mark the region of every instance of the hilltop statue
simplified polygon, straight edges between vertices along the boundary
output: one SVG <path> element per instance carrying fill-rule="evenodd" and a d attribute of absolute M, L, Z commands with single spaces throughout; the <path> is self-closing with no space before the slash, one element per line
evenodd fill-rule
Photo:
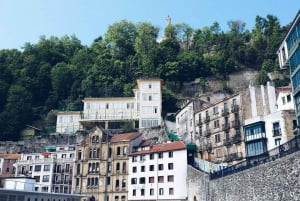
<path fill-rule="evenodd" d="M 169 15 L 166 17 L 166 24 L 169 25 L 171 24 L 171 19 Z"/>

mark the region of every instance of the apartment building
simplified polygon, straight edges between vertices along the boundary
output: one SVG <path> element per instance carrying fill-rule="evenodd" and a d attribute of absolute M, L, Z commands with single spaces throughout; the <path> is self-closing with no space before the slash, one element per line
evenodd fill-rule
<path fill-rule="evenodd" d="M 35 153 L 21 154 L 21 158 L 15 163 L 16 171 L 15 177 L 31 177 L 36 180 L 35 187 L 35 191 L 42 192 L 67 193 L 69 194 L 72 193 L 72 182 L 73 168 L 75 160 L 75 146 L 64 146 L 60 147 L 57 147 L 56 151 L 39 153 Z"/>
<path fill-rule="evenodd" d="M 142 134 L 137 132 L 120 134 L 110 135 L 106 134 L 100 127 L 94 127 L 87 136 L 83 144 L 76 147 L 77 155 L 74 178 L 75 180 L 75 184 L 73 188 L 74 193 L 85 194 L 94 197 L 96 201 L 123 201 L 127 200 L 128 184 L 128 155 L 132 150 L 135 147 L 139 145 L 142 139 Z"/>
<path fill-rule="evenodd" d="M 100 126 L 106 129 L 119 129 L 129 124 L 133 128 L 147 128 L 160 126 L 162 121 L 161 113 L 162 111 L 162 85 L 163 81 L 161 79 L 151 78 L 146 79 L 137 79 L 137 88 L 133 89 L 134 95 L 133 97 L 120 97 L 98 98 L 87 98 L 83 99 L 83 111 L 79 112 L 59 112 L 57 116 L 56 132 L 76 131 L 77 127 L 78 129 L 85 128 L 90 129 L 97 125 L 102 125 Z"/>
<path fill-rule="evenodd" d="M 298 125 L 299 125 L 300 121 L 300 44 L 300 12 L 299 10 L 291 24 L 291 25 L 289 30 L 281 44 L 277 52 L 278 56 L 279 64 L 281 68 L 289 68 L 293 92 L 293 96 L 295 101 L 295 106 Z"/>
<path fill-rule="evenodd" d="M 156 200 L 160 201 L 164 200 L 181 201 L 186 200 L 187 196 L 186 175 L 187 177 L 187 153 L 185 145 L 181 140 L 176 142 L 170 142 L 159 144 L 144 143 L 135 151 L 129 155 L 129 175 L 128 200 L 131 201 L 137 200 L 141 201 Z"/>
<path fill-rule="evenodd" d="M 2 182 L 4 178 L 6 178 L 11 177 L 15 175 L 15 171 L 16 169 L 14 165 L 15 161 L 16 162 L 19 158 L 20 160 L 21 154 L 0 154 L 0 181 L 1 179 L 0 187 L 3 187 L 3 182 Z"/>
<path fill-rule="evenodd" d="M 268 151 L 273 149 L 290 140 L 294 137 L 293 131 L 297 124 L 291 87 L 282 87 L 276 88 L 270 85 L 265 88 L 257 89 L 256 90 L 261 90 L 262 94 L 255 92 L 254 86 L 250 88 L 250 97 L 257 100 L 262 98 L 263 102 L 270 102 L 270 100 L 275 100 L 276 102 L 269 105 L 269 111 L 267 105 L 263 108 L 255 107 L 257 108 L 252 107 L 252 116 L 246 116 L 244 123 L 245 140 L 246 156 L 248 160 L 254 159 L 268 154 L 267 150 Z M 263 94 L 268 94 L 268 96 L 263 96 Z M 259 112 L 259 110 L 263 111 L 265 112 Z"/>
<path fill-rule="evenodd" d="M 221 101 L 204 108 L 199 112 L 195 114 L 196 130 L 199 134 L 198 144 L 198 149 L 200 154 L 200 158 L 208 160 L 217 163 L 226 163 L 230 165 L 234 164 L 244 159 L 260 155 L 292 138 L 292 132 L 294 125 L 295 115 L 292 107 L 293 103 L 291 96 L 291 92 L 288 87 L 284 87 L 276 89 L 270 81 L 266 86 L 254 86 L 250 84 L 249 88 L 242 91 L 240 93 L 224 99 Z"/>
<path fill-rule="evenodd" d="M 243 118 L 243 111 L 241 106 L 243 101 L 242 99 L 242 95 L 238 94 L 222 99 L 224 100 L 214 103 L 213 103 L 206 107 L 203 107 L 200 111 L 195 114 L 196 133 L 198 133 L 199 137 L 196 141 L 198 148 L 200 156 L 199 157 L 215 163 L 227 163 L 231 164 L 241 160 L 245 157 L 242 126 Z"/>

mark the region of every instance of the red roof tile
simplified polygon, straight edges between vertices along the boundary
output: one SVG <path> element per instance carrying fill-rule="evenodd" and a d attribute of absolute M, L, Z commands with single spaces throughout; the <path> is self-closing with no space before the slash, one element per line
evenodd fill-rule
<path fill-rule="evenodd" d="M 133 140 L 142 135 L 142 134 L 138 132 L 135 132 L 131 133 L 117 134 L 113 136 L 112 137 L 110 141 L 113 142 L 128 141 L 129 141 Z"/>
<path fill-rule="evenodd" d="M 150 146 L 152 142 L 152 139 L 144 139 L 146 140 L 142 140 L 139 146 L 140 147 Z"/>
<path fill-rule="evenodd" d="M 164 152 L 170 151 L 181 150 L 186 149 L 186 147 L 183 141 L 175 141 L 177 142 L 172 142 L 160 144 L 155 144 L 152 146 L 151 146 L 149 150 L 143 150 L 135 152 L 129 155 L 137 155 L 153 153 Z"/>
<path fill-rule="evenodd" d="M 0 158 L 9 159 L 20 159 L 21 158 L 21 154 L 0 154 Z"/>

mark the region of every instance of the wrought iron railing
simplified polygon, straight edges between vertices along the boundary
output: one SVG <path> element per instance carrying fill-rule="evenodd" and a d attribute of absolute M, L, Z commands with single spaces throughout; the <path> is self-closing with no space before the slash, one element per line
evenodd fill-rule
<path fill-rule="evenodd" d="M 214 172 L 210 173 L 210 179 L 215 179 L 219 178 L 249 169 L 258 165 L 273 161 L 277 159 L 285 156 L 300 150 L 300 136 L 296 136 L 296 137 L 289 141 L 273 149 L 258 156 L 253 157 L 249 157 L 244 161 L 232 166 L 227 167 L 219 171 Z"/>

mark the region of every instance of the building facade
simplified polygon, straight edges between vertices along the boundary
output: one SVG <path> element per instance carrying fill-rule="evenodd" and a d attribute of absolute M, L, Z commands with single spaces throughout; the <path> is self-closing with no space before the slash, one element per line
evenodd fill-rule
<path fill-rule="evenodd" d="M 4 178 L 6 178 L 11 177 L 15 175 L 16 169 L 14 165 L 18 160 L 21 156 L 21 154 L 0 154 L 0 178 L 1 180 L 0 187 L 3 187 L 3 182 L 2 182 Z"/>
<path fill-rule="evenodd" d="M 300 11 L 299 11 L 293 21 L 289 30 L 279 48 L 277 52 L 278 56 L 279 64 L 281 68 L 286 68 L 288 67 L 290 71 L 291 82 L 293 91 L 293 95 L 295 102 L 295 106 L 298 125 L 299 125 L 300 121 L 300 44 Z"/>
<path fill-rule="evenodd" d="M 160 126 L 162 121 L 162 80 L 154 78 L 152 79 L 137 79 L 137 88 L 133 89 L 134 95 L 133 97 L 121 97 L 99 98 L 87 98 L 83 99 L 83 111 L 79 112 L 62 112 L 58 113 L 57 117 L 56 132 L 73 132 L 77 129 L 85 128 L 90 129 L 97 125 L 101 125 L 104 129 L 119 129 L 129 124 L 134 128 L 148 128 Z"/>
<path fill-rule="evenodd" d="M 78 145 L 76 150 L 77 154 L 74 176 L 75 182 L 73 189 L 74 193 L 85 194 L 89 196 L 94 196 L 96 201 L 123 201 L 127 200 L 128 186 L 128 154 L 132 151 L 133 147 L 138 146 L 142 138 L 141 134 L 137 132 L 112 135 L 105 134 L 99 127 L 94 127 L 86 138 L 85 142 L 81 145 Z"/>
<path fill-rule="evenodd" d="M 35 187 L 35 191 L 42 192 L 66 193 L 68 194 L 72 193 L 72 188 L 73 168 L 75 160 L 75 146 L 67 146 L 65 147 L 57 148 L 57 150 L 52 152 L 35 153 L 21 154 L 21 158 L 14 164 L 17 170 L 15 176 L 18 177 L 31 177 L 36 180 Z"/>
<path fill-rule="evenodd" d="M 128 199 L 129 201 L 156 200 L 160 201 L 165 200 L 181 201 L 186 200 L 187 196 L 186 178 L 187 174 L 187 153 L 185 145 L 181 140 L 176 142 L 169 142 L 161 144 L 155 144 L 147 146 L 141 146 L 129 156 L 129 176 Z"/>

